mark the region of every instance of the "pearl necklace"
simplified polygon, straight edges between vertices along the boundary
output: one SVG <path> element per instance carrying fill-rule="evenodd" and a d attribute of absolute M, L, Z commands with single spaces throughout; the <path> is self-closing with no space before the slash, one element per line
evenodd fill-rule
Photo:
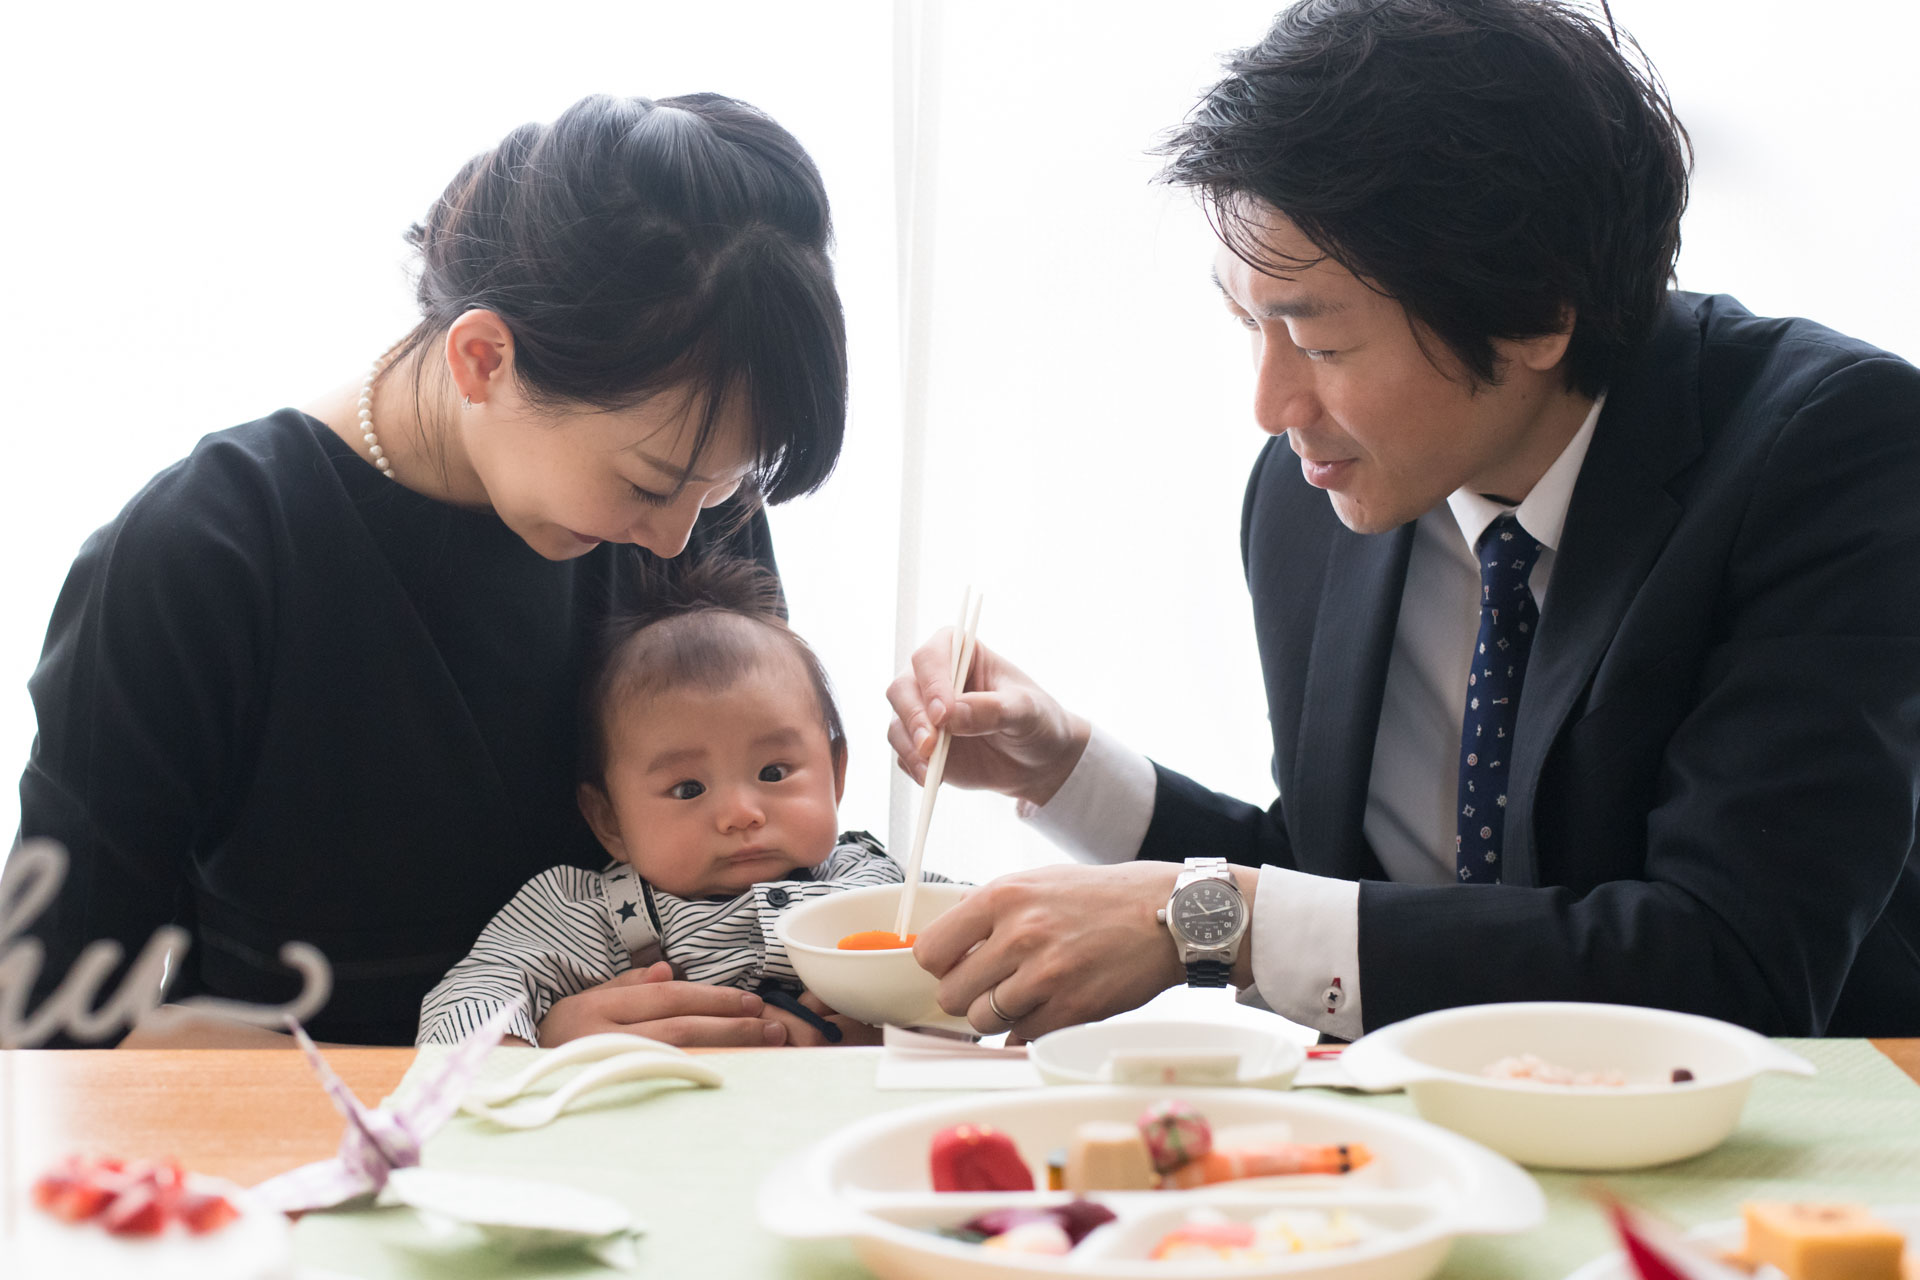
<path fill-rule="evenodd" d="M 383 367 L 390 350 L 376 360 L 369 371 L 360 393 L 357 406 L 358 424 L 373 464 L 389 479 L 396 479 L 390 462 L 385 456 L 373 426 L 372 417 L 372 396 L 375 382 Z"/>

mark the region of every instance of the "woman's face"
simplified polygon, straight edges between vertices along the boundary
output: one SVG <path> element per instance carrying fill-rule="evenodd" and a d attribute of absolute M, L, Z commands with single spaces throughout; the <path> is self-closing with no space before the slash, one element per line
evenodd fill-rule
<path fill-rule="evenodd" d="M 551 561 L 580 557 L 603 541 L 633 543 L 665 558 L 683 551 L 699 513 L 733 495 L 753 467 L 750 424 L 738 398 L 728 399 L 699 458 L 693 458 L 694 437 L 704 405 L 704 397 L 681 390 L 666 390 L 634 408 L 616 411 L 534 409 L 516 389 L 500 388 L 486 402 L 461 411 L 454 426 L 459 445 L 485 503 L 534 550 Z"/>

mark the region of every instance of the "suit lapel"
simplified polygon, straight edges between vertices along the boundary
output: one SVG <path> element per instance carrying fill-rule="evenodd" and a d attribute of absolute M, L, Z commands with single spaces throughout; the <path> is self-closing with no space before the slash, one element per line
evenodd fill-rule
<path fill-rule="evenodd" d="M 1386 878 L 1362 831 L 1374 742 L 1414 530 L 1411 523 L 1391 533 L 1364 537 L 1341 530 L 1334 535 L 1310 652 L 1293 778 L 1286 800 L 1290 833 L 1303 870 L 1350 879 Z"/>
<path fill-rule="evenodd" d="M 1609 395 L 1574 490 L 1528 670 L 1516 728 L 1513 767 L 1514 806 L 1508 813 L 1503 881 L 1533 885 L 1539 872 L 1533 836 L 1533 808 L 1546 759 L 1678 520 L 1682 509 L 1665 485 L 1701 452 L 1698 400 L 1698 329 L 1690 310 L 1670 301 L 1655 335 Z"/>

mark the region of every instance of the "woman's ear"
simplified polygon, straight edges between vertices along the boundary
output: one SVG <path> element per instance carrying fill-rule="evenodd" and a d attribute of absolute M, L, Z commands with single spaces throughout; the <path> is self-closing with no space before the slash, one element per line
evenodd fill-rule
<path fill-rule="evenodd" d="M 458 394 L 472 406 L 487 403 L 510 376 L 514 349 L 511 331 L 497 313 L 477 308 L 464 313 L 448 328 L 444 352 L 450 374 Z"/>
<path fill-rule="evenodd" d="M 617 816 L 608 796 L 601 788 L 589 783 L 581 783 L 577 790 L 577 802 L 582 814 L 596 838 L 613 858 L 624 863 L 631 861 L 621 835 Z"/>

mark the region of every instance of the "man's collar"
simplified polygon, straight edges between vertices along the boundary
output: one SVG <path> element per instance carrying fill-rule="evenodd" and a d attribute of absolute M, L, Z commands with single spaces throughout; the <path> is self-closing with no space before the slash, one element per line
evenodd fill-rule
<path fill-rule="evenodd" d="M 1463 486 L 1446 499 L 1452 515 L 1469 549 L 1475 547 L 1488 526 L 1501 515 L 1512 511 L 1526 532 L 1548 549 L 1557 549 L 1574 489 L 1607 397 L 1604 390 L 1596 399 L 1578 431 L 1518 507 L 1510 507 Z"/>

